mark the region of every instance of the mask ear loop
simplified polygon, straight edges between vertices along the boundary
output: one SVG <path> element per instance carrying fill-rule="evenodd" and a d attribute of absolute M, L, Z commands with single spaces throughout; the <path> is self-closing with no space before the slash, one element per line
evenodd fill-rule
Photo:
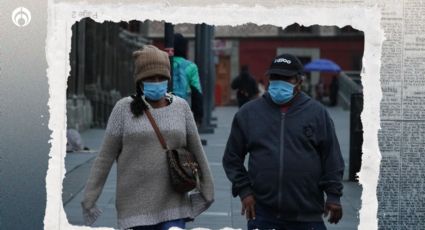
<path fill-rule="evenodd" d="M 294 87 L 294 91 L 296 92 L 293 93 L 294 97 L 300 93 L 301 91 L 301 85 L 305 78 L 304 75 L 300 74 L 298 74 L 297 77 L 297 82 Z"/>
<path fill-rule="evenodd" d="M 135 96 L 140 97 L 140 98 L 147 108 L 147 109 L 151 109 L 152 107 L 147 101 L 145 96 L 144 93 L 143 88 L 144 84 L 143 81 L 140 81 L 136 83 L 137 85 L 137 95 Z"/>

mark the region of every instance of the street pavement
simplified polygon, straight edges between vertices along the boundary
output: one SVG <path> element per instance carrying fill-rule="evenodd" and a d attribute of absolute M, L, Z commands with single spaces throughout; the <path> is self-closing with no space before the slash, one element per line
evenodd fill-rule
<path fill-rule="evenodd" d="M 241 214 L 241 204 L 239 198 L 233 198 L 231 194 L 231 185 L 224 172 L 221 161 L 225 146 L 228 137 L 233 116 L 238 109 L 235 107 L 218 107 L 213 111 L 213 116 L 217 118 L 217 127 L 212 134 L 202 134 L 201 138 L 207 140 L 207 144 L 204 148 L 214 177 L 215 189 L 215 201 L 211 207 L 192 222 L 187 223 L 187 229 L 199 228 L 202 227 L 208 229 L 222 229 L 226 227 L 237 229 L 246 229 L 246 220 Z M 66 177 L 63 183 L 63 195 L 64 207 L 69 223 L 75 225 L 83 225 L 83 222 L 80 203 L 82 199 L 82 192 L 92 164 L 96 155 L 96 150 L 99 150 L 104 133 L 104 129 L 91 129 L 81 133 L 86 146 L 94 151 L 89 152 L 73 153 L 68 153 L 65 158 L 66 172 Z M 339 229 L 350 230 L 356 229 L 359 222 L 358 218 L 358 214 L 361 204 L 360 198 L 361 192 L 361 186 L 354 182 L 347 181 L 348 175 L 349 143 L 349 111 L 346 111 L 339 107 L 328 107 L 328 110 L 334 122 L 344 159 L 346 168 L 344 175 L 344 194 L 341 200 L 343 208 L 344 216 L 338 225 L 331 225 L 326 222 L 329 230 Z M 104 211 L 99 219 L 95 222 L 94 227 L 108 227 L 117 228 L 116 222 L 115 199 L 116 169 L 114 164 L 97 204 Z"/>

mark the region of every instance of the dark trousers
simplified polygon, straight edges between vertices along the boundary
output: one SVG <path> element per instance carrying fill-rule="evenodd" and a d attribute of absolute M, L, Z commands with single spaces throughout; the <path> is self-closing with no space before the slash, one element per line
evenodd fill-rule
<path fill-rule="evenodd" d="M 323 221 L 312 222 L 290 221 L 286 221 L 278 218 L 266 213 L 263 209 L 259 209 L 257 205 L 255 209 L 256 211 L 256 216 L 255 220 L 248 220 L 248 230 L 260 229 L 261 230 L 265 229 L 288 230 L 326 230 L 326 227 Z"/>
<path fill-rule="evenodd" d="M 173 220 L 160 223 L 155 225 L 143 226 L 139 226 L 130 228 L 130 229 L 135 230 L 167 230 L 172 227 L 178 227 L 182 229 L 185 229 L 185 220 L 183 219 L 176 219 L 178 220 Z"/>

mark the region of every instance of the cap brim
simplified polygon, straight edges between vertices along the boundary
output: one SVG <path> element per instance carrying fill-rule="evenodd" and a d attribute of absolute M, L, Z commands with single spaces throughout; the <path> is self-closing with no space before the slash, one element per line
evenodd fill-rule
<path fill-rule="evenodd" d="M 298 72 L 296 71 L 287 70 L 277 69 L 270 69 L 264 73 L 268 76 L 270 76 L 272 74 L 288 77 L 290 77 L 298 75 Z"/>

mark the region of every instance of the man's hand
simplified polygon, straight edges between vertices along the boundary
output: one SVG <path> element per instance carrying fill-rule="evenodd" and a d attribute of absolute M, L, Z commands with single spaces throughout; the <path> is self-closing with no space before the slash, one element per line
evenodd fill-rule
<path fill-rule="evenodd" d="M 247 219 L 247 220 L 254 219 L 255 219 L 255 200 L 253 195 L 247 195 L 242 201 L 242 206 L 241 215 L 245 215 Z"/>
<path fill-rule="evenodd" d="M 324 213 L 324 217 L 327 217 L 330 212 L 330 215 L 328 221 L 330 223 L 337 224 L 342 217 L 342 209 L 341 205 L 338 204 L 326 203 Z"/>

